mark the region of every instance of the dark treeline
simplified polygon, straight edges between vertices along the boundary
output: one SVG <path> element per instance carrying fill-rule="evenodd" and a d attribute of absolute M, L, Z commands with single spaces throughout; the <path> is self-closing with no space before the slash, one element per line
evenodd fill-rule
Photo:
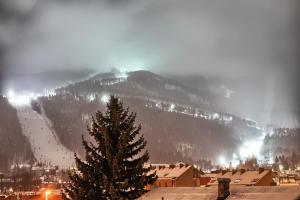
<path fill-rule="evenodd" d="M 52 125 L 58 136 L 61 142 L 68 148 L 76 152 L 82 152 L 83 148 L 81 144 L 81 135 L 86 133 L 87 127 L 91 121 L 91 117 L 95 112 L 97 108 L 101 108 L 98 98 L 91 102 L 87 101 L 87 99 L 81 97 L 77 98 L 71 95 L 56 95 L 58 96 L 47 97 L 43 97 L 39 99 L 45 111 L 46 116 L 52 121 Z"/>
<path fill-rule="evenodd" d="M 33 154 L 29 143 L 26 137 L 22 133 L 21 127 L 18 119 L 16 110 L 10 105 L 5 97 L 0 96 L 0 171 L 7 171 L 11 164 L 20 164 L 24 162 L 29 163 L 33 161 Z"/>
<path fill-rule="evenodd" d="M 270 135 L 267 135 L 265 139 L 264 152 L 267 153 L 271 153 L 269 154 L 275 155 L 275 159 L 274 168 L 278 169 L 280 165 L 281 165 L 283 169 L 287 170 L 288 169 L 295 169 L 296 165 L 300 164 L 300 129 L 298 128 L 290 129 L 292 128 L 278 128 L 274 130 L 274 134 Z"/>
<path fill-rule="evenodd" d="M 264 151 L 271 153 L 274 155 L 290 155 L 294 152 L 296 153 L 300 153 L 300 130 L 299 128 L 295 129 L 285 128 L 279 128 L 274 130 L 274 134 L 265 136 L 265 147 Z"/>
<path fill-rule="evenodd" d="M 280 155 L 275 157 L 275 161 L 273 165 L 273 167 L 275 170 L 279 170 L 281 165 L 282 169 L 283 170 L 293 170 L 297 169 L 297 165 L 298 167 L 300 163 L 300 154 L 296 154 L 295 152 L 291 152 L 293 153 L 289 155 Z"/>

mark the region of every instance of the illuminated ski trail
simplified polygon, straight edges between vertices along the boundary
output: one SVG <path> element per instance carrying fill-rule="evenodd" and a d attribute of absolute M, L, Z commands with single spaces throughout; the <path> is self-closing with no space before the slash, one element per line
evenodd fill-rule
<path fill-rule="evenodd" d="M 29 106 L 23 106 L 21 107 L 16 107 L 19 120 L 24 134 L 28 139 L 31 145 L 34 155 L 38 162 L 41 162 L 59 166 L 61 168 L 68 168 L 74 166 L 74 153 L 62 145 L 58 139 L 55 132 L 51 127 L 51 123 L 49 119 L 44 115 L 40 115 Z"/>

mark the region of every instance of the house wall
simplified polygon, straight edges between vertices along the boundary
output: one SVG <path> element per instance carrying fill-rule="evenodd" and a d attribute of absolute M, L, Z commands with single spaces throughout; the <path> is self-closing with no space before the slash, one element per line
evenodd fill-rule
<path fill-rule="evenodd" d="M 193 178 L 193 183 L 194 187 L 199 187 L 200 185 L 200 178 Z"/>
<path fill-rule="evenodd" d="M 183 170 L 186 171 L 178 177 L 177 178 L 165 177 L 158 178 L 157 181 L 152 185 L 155 187 L 196 187 L 201 185 L 201 179 L 200 181 L 201 175 L 201 171 L 198 170 L 191 166 Z"/>
<path fill-rule="evenodd" d="M 200 182 L 200 185 L 207 185 L 211 180 L 211 178 L 209 177 L 201 177 L 199 178 Z"/>
<path fill-rule="evenodd" d="M 195 187 L 196 185 L 195 180 L 194 182 L 193 176 L 194 174 L 193 167 L 190 167 L 186 172 L 176 179 L 176 187 Z"/>
<path fill-rule="evenodd" d="M 160 187 L 175 187 L 175 181 L 172 179 L 158 179 L 154 184 L 155 186 Z"/>
<path fill-rule="evenodd" d="M 257 186 L 271 186 L 272 184 L 273 178 L 272 180 L 273 176 L 272 178 L 272 173 L 270 170 L 259 182 L 254 185 Z"/>

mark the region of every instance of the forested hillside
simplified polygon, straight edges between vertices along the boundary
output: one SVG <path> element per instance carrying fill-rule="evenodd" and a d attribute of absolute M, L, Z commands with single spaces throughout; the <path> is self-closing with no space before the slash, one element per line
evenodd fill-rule
<path fill-rule="evenodd" d="M 274 134 L 270 136 L 266 136 L 265 141 L 265 148 L 264 150 L 269 152 L 275 155 L 289 155 L 293 153 L 294 152 L 300 154 L 300 130 L 299 128 L 295 129 L 285 128 L 279 128 L 274 130 Z"/>
<path fill-rule="evenodd" d="M 152 162 L 174 162 L 180 160 L 192 160 L 196 161 L 202 159 L 210 159 L 217 158 L 221 153 L 231 155 L 240 146 L 240 130 L 244 130 L 245 134 L 256 134 L 255 129 L 247 127 L 243 122 L 236 119 L 231 123 L 227 124 L 217 119 L 206 119 L 193 116 L 178 112 L 167 111 L 154 106 L 152 101 L 131 97 L 121 97 L 125 106 L 129 106 L 130 110 L 137 113 L 137 122 L 142 124 L 142 132 L 148 141 L 148 148 L 150 152 Z M 53 126 L 61 141 L 64 145 L 76 152 L 83 152 L 80 148 L 82 134 L 86 134 L 86 126 L 90 123 L 91 117 L 98 110 L 105 111 L 105 105 L 97 95 L 93 100 L 80 96 L 76 96 L 69 94 L 41 98 L 40 101 L 43 106 L 47 116 L 52 120 Z"/>
<path fill-rule="evenodd" d="M 101 109 L 100 105 L 99 100 L 95 99 L 94 101 L 90 102 L 83 98 L 76 98 L 71 95 L 59 95 L 57 96 L 47 97 L 43 97 L 39 99 L 39 101 L 44 110 L 46 115 L 52 122 L 53 127 L 57 135 L 62 143 L 68 148 L 76 152 L 80 152 L 84 149 L 81 144 L 81 135 L 86 133 L 88 124 L 91 118 L 89 117 L 95 113 L 96 109 Z"/>

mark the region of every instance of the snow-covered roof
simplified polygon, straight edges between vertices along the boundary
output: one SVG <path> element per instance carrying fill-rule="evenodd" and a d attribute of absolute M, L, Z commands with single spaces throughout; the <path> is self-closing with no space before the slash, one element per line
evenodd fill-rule
<path fill-rule="evenodd" d="M 244 186 L 239 186 L 235 185 L 230 187 L 231 194 L 228 198 L 228 200 L 235 199 L 241 199 L 248 200 L 252 199 L 259 200 L 292 200 L 296 199 L 300 197 L 300 191 L 299 186 L 248 186 L 250 187 Z M 215 199 L 217 198 L 218 190 L 216 186 L 210 187 L 172 187 L 166 188 L 168 187 L 162 187 L 156 188 L 147 193 L 139 199 L 141 200 L 161 200 L 163 196 L 165 200 L 204 200 Z"/>
<path fill-rule="evenodd" d="M 152 165 L 154 169 L 151 170 L 151 173 L 155 171 L 159 179 L 162 179 L 167 178 L 165 179 L 173 178 L 171 179 L 175 178 L 175 179 L 179 177 L 184 174 L 187 170 L 191 168 L 192 166 L 179 163 L 181 164 L 171 165 Z"/>
<path fill-rule="evenodd" d="M 243 174 L 241 170 L 238 171 L 230 171 L 223 173 L 221 172 L 217 174 L 206 175 L 212 178 L 212 180 L 209 184 L 211 185 L 218 184 L 217 180 L 215 179 L 220 178 L 227 178 L 231 179 L 230 185 L 254 185 L 256 184 L 263 178 L 271 172 L 270 170 L 254 171 L 244 171 Z"/>

